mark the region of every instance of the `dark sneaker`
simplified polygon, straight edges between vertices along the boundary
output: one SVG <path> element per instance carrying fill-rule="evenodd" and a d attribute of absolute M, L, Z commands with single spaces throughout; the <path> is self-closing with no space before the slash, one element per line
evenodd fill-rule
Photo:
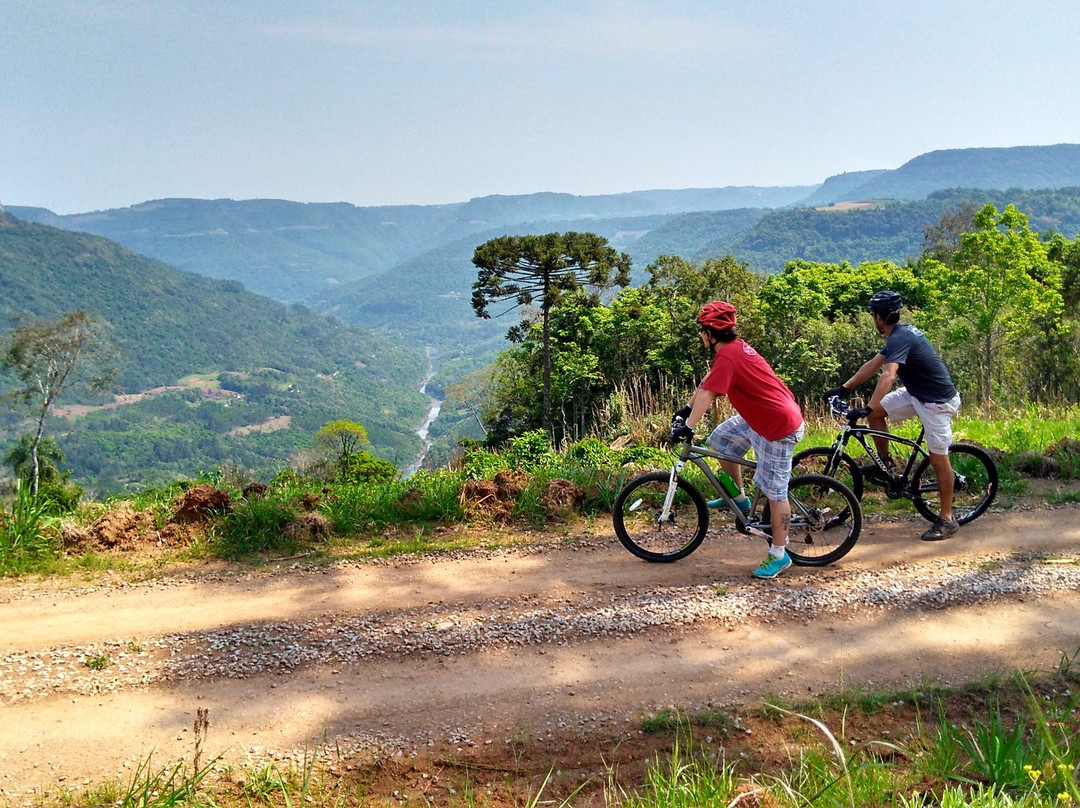
<path fill-rule="evenodd" d="M 938 518 L 924 533 L 921 537 L 923 541 L 940 541 L 955 533 L 959 527 L 958 521 L 950 520 L 945 520 Z"/>
<path fill-rule="evenodd" d="M 766 558 L 759 567 L 752 572 L 752 575 L 757 578 L 767 579 L 775 577 L 792 565 L 792 562 L 789 555 L 785 552 L 783 556 L 779 558 L 774 557 L 771 553 L 767 554 Z"/>
<path fill-rule="evenodd" d="M 859 465 L 858 467 L 863 476 L 867 478 L 885 483 L 891 482 L 890 478 L 883 472 L 877 464 L 871 462 Z M 894 471 L 894 465 L 890 462 L 885 462 L 891 475 Z"/>

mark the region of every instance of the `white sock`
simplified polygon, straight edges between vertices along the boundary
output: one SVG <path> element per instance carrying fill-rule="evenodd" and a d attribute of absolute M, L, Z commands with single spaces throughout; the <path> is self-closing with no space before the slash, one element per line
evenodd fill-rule
<path fill-rule="evenodd" d="M 769 552 L 773 557 L 778 558 L 782 558 L 786 553 L 786 545 L 782 546 L 777 546 L 770 543 Z"/>

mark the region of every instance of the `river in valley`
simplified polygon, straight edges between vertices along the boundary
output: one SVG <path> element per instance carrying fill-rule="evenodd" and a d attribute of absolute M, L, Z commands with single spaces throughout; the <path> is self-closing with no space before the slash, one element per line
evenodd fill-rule
<path fill-rule="evenodd" d="M 430 427 L 439 415 L 443 399 L 437 398 L 428 391 L 428 385 L 435 373 L 434 363 L 430 361 L 433 354 L 432 349 L 428 346 L 429 370 L 420 390 L 429 397 L 431 403 L 426 419 L 416 432 L 423 442 L 423 448 L 410 464 L 402 470 L 402 477 L 408 477 L 421 468 L 434 441 L 430 436 Z"/>

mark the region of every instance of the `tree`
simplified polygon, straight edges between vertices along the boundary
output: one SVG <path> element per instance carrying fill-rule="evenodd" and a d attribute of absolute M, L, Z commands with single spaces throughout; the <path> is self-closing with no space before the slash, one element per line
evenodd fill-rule
<path fill-rule="evenodd" d="M 924 256 L 945 262 L 962 246 L 962 238 L 964 234 L 972 231 L 974 226 L 974 218 L 980 207 L 975 201 L 964 201 L 956 208 L 943 213 L 937 224 L 925 228 L 923 232 L 924 240 Z"/>
<path fill-rule="evenodd" d="M 922 260 L 923 280 L 935 301 L 922 312 L 924 321 L 942 330 L 946 345 L 955 347 L 966 361 L 963 365 L 974 371 L 979 401 L 991 401 L 995 383 L 1007 380 L 1010 360 L 1016 365 L 1025 343 L 1038 328 L 1057 330 L 1060 326 L 1063 304 L 1061 292 L 1061 266 L 1048 257 L 1047 248 L 1031 230 L 1026 216 L 1010 204 L 999 214 L 993 205 L 986 205 L 974 217 L 974 230 L 962 236 L 961 245 L 946 264 L 928 257 Z"/>
<path fill-rule="evenodd" d="M 55 440 L 47 435 L 40 439 L 37 452 L 39 484 L 57 481 L 61 479 L 60 465 L 65 461 L 65 455 Z M 26 483 L 32 485 L 34 453 L 33 449 L 34 435 L 25 433 L 4 457 L 4 463 L 12 468 L 16 477 Z"/>
<path fill-rule="evenodd" d="M 370 444 L 366 429 L 361 425 L 355 422 L 343 419 L 339 419 L 327 423 L 315 433 L 315 438 L 318 443 L 334 454 L 340 473 L 340 479 L 344 480 L 348 479 L 351 465 L 354 457 Z"/>
<path fill-rule="evenodd" d="M 39 451 L 48 413 L 55 402 L 66 390 L 80 391 L 90 394 L 103 392 L 113 386 L 116 377 L 115 352 L 106 337 L 107 324 L 83 309 L 61 315 L 53 320 L 28 321 L 12 330 L 6 335 L 0 360 L 0 367 L 14 374 L 22 386 L 6 396 L 14 407 L 28 410 L 37 423 L 31 442 L 31 494 L 37 497 L 40 475 Z"/>
<path fill-rule="evenodd" d="M 566 292 L 592 286 L 598 293 L 617 285 L 625 288 L 630 282 L 630 258 L 624 253 L 617 253 L 603 237 L 590 233 L 567 232 L 542 235 L 506 236 L 492 239 L 477 247 L 472 260 L 479 269 L 477 279 L 473 286 L 472 305 L 478 317 L 489 319 L 489 304 L 506 301 L 515 301 L 508 311 L 538 302 L 542 320 L 543 383 L 543 424 L 545 429 L 551 430 L 551 381 L 550 312 Z M 513 341 L 519 341 L 524 332 L 521 326 L 514 326 L 507 335 Z"/>

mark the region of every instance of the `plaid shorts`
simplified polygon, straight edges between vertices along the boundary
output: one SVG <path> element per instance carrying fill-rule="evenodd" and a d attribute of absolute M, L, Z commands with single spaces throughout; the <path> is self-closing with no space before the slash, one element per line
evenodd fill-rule
<path fill-rule="evenodd" d="M 729 418 L 716 427 L 707 440 L 709 446 L 722 453 L 740 457 L 745 456 L 750 448 L 754 450 L 757 466 L 754 476 L 754 482 L 770 501 L 778 502 L 786 500 L 791 472 L 792 459 L 795 447 L 804 435 L 804 425 L 800 425 L 796 431 L 781 439 L 769 441 L 751 429 L 742 416 L 736 415 Z"/>

